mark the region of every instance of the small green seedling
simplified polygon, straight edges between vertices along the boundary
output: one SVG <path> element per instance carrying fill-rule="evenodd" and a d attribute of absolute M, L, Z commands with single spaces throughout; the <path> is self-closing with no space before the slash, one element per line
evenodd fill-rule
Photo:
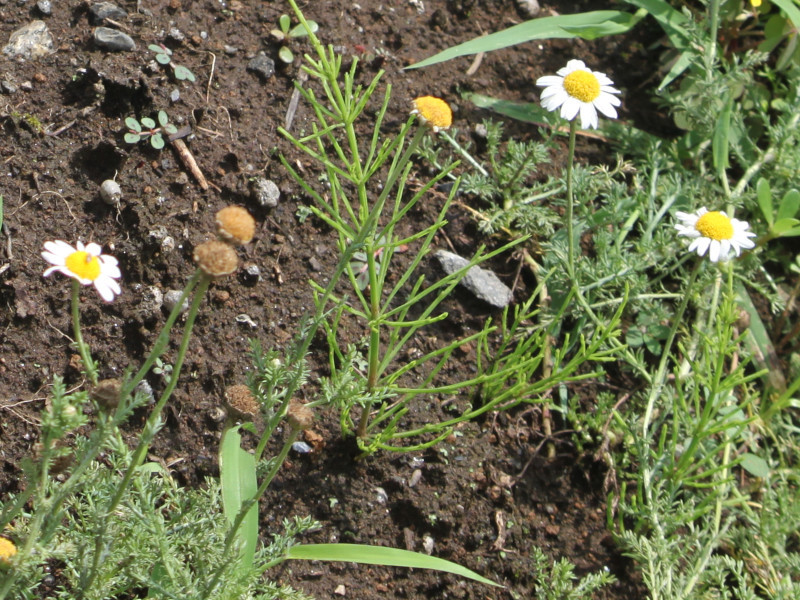
<path fill-rule="evenodd" d="M 178 80 L 187 80 L 193 82 L 196 80 L 195 76 L 188 68 L 181 65 L 177 65 L 172 62 L 172 50 L 162 44 L 152 44 L 147 47 L 152 51 L 155 52 L 155 59 L 158 63 L 172 68 L 174 77 Z"/>
<path fill-rule="evenodd" d="M 159 111 L 157 116 L 158 120 L 158 126 L 152 118 L 145 117 L 138 121 L 132 117 L 125 118 L 125 123 L 129 130 L 124 136 L 124 140 L 130 144 L 135 144 L 144 139 L 149 139 L 151 145 L 154 149 L 159 150 L 163 148 L 165 144 L 163 134 L 174 135 L 177 131 L 177 127 L 169 122 L 167 114 L 163 111 Z"/>
<path fill-rule="evenodd" d="M 290 39 L 307 36 L 308 32 L 301 23 L 291 28 L 291 19 L 287 14 L 282 14 L 278 22 L 279 28 L 271 30 L 270 34 L 277 42 L 283 44 L 279 50 L 278 56 L 281 61 L 287 64 L 291 64 L 294 60 L 294 56 L 287 44 Z M 317 33 L 319 26 L 315 21 L 308 21 L 308 25 L 313 33 Z"/>

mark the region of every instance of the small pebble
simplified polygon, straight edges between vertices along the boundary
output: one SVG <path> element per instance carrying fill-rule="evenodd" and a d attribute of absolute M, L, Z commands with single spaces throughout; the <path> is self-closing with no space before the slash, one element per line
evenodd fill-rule
<path fill-rule="evenodd" d="M 163 294 L 158 286 L 149 286 L 142 291 L 140 295 L 139 311 L 143 317 L 150 317 L 156 315 L 160 310 L 163 304 Z"/>
<path fill-rule="evenodd" d="M 426 554 L 431 555 L 434 549 L 434 543 L 435 545 L 434 539 L 430 534 L 424 534 L 422 543 L 423 547 Z"/>
<path fill-rule="evenodd" d="M 257 325 L 248 314 L 240 314 L 235 317 L 236 322 L 238 323 L 247 325 L 254 329 L 257 328 Z"/>
<path fill-rule="evenodd" d="M 267 80 L 275 74 L 275 63 L 272 59 L 268 57 L 264 51 L 260 51 L 247 65 L 247 70 L 256 74 L 264 81 Z"/>
<path fill-rule="evenodd" d="M 323 267 L 319 260 L 315 257 L 311 257 L 308 262 L 310 267 L 314 272 L 318 272 L 322 271 Z"/>
<path fill-rule="evenodd" d="M 89 9 L 91 16 L 91 23 L 98 25 L 104 23 L 108 19 L 119 21 L 126 19 L 128 14 L 124 9 L 110 2 L 100 2 L 91 5 Z"/>
<path fill-rule="evenodd" d="M 297 441 L 292 444 L 292 449 L 296 452 L 300 454 L 307 454 L 311 452 L 312 448 L 305 442 L 301 441 Z"/>
<path fill-rule="evenodd" d="M 39 13 L 43 16 L 51 16 L 52 12 L 52 6 L 50 0 L 41 0 L 37 2 L 36 7 Z"/>
<path fill-rule="evenodd" d="M 173 89 L 170 93 L 170 100 L 172 104 L 177 103 L 180 99 L 180 91 L 176 88 L 177 89 Z"/>
<path fill-rule="evenodd" d="M 161 240 L 161 249 L 162 253 L 166 254 L 172 252 L 175 248 L 176 244 L 174 238 L 170 236 L 167 236 Z"/>
<path fill-rule="evenodd" d="M 380 487 L 376 487 L 375 489 L 377 502 L 381 504 L 385 504 L 388 500 L 388 495 L 384 488 Z"/>
<path fill-rule="evenodd" d="M 165 293 L 163 297 L 163 306 L 170 312 L 174 309 L 181 297 L 183 291 L 175 290 L 170 290 Z M 189 301 L 187 297 L 181 306 L 180 311 L 182 313 L 189 309 Z"/>
<path fill-rule="evenodd" d="M 100 196 L 105 203 L 111 206 L 118 206 L 121 200 L 122 196 L 121 188 L 117 182 L 113 180 L 105 180 L 100 187 Z"/>
<path fill-rule="evenodd" d="M 261 280 L 260 270 L 258 266 L 254 264 L 250 264 L 243 269 L 242 273 L 242 277 L 245 284 L 252 285 L 256 284 L 257 282 Z"/>
<path fill-rule="evenodd" d="M 103 49 L 111 51 L 131 51 L 136 49 L 136 44 L 130 36 L 117 30 L 106 27 L 97 27 L 94 32 L 94 40 L 96 45 Z"/>
<path fill-rule="evenodd" d="M 251 197 L 263 207 L 268 208 L 273 208 L 277 206 L 280 195 L 280 190 L 276 184 L 272 181 L 264 178 L 259 177 L 251 180 Z"/>
<path fill-rule="evenodd" d="M 345 596 L 346 594 L 346 589 L 344 585 L 340 584 L 340 585 L 336 587 L 333 593 L 340 596 Z"/>
<path fill-rule="evenodd" d="M 415 469 L 412 473 L 408 483 L 408 486 L 413 488 L 419 483 L 422 477 L 422 471 L 419 469 Z"/>

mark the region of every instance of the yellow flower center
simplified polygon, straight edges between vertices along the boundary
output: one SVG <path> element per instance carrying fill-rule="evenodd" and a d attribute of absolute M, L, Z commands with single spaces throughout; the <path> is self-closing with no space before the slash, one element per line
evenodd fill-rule
<path fill-rule="evenodd" d="M 415 109 L 422 118 L 428 123 L 441 129 L 447 129 L 452 123 L 452 111 L 447 102 L 439 98 L 431 96 L 418 97 L 413 101 Z"/>
<path fill-rule="evenodd" d="M 98 277 L 101 271 L 101 267 L 98 258 L 84 251 L 76 251 L 67 257 L 65 263 L 66 267 L 73 273 L 79 277 L 93 281 Z"/>
<path fill-rule="evenodd" d="M 762 2 L 762 0 L 751 0 L 751 5 L 755 8 L 757 8 L 761 6 Z"/>
<path fill-rule="evenodd" d="M 566 92 L 571 96 L 583 102 L 588 103 L 593 101 L 600 96 L 600 84 L 596 76 L 589 71 L 581 70 L 577 70 L 570 73 L 564 77 L 563 85 Z"/>
<path fill-rule="evenodd" d="M 0 564 L 4 563 L 8 563 L 10 558 L 14 556 L 17 552 L 17 549 L 13 542 L 4 537 L 0 537 Z"/>
<path fill-rule="evenodd" d="M 723 213 L 718 211 L 712 211 L 704 214 L 697 220 L 695 227 L 703 236 L 718 241 L 732 239 L 734 231 L 729 217 Z"/>

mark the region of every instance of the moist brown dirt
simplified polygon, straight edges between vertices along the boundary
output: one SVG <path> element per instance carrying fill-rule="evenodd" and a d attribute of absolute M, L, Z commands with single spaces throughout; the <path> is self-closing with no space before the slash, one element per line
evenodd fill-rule
<path fill-rule="evenodd" d="M 308 201 L 277 160 L 281 153 L 316 181 L 316 167 L 280 137 L 298 66 L 281 67 L 265 80 L 246 68 L 260 50 L 277 61 L 278 46 L 267 35 L 288 7 L 279 2 L 232 0 L 117 2 L 129 15 L 117 24 L 138 43 L 135 52 L 109 53 L 94 46 L 87 4 L 54 2 L 51 16 L 40 17 L 33 1 L 0 0 L 0 43 L 32 19 L 43 18 L 55 40 L 55 52 L 37 60 L 0 59 L 0 75 L 17 89 L 0 94 L 0 191 L 6 202 L 0 245 L 0 497 L 23 487 L 18 464 L 37 440 L 37 424 L 55 374 L 72 386 L 83 385 L 70 341 L 69 287 L 59 274 L 43 280 L 42 244 L 49 239 L 96 241 L 121 261 L 124 293 L 107 305 L 88 287 L 82 291 L 84 335 L 107 378 L 141 363 L 166 316 L 144 310 L 146 288 L 181 289 L 193 269 L 192 248 L 211 236 L 215 211 L 232 202 L 247 207 L 259 221 L 255 241 L 240 251 L 243 266 L 257 266 L 261 277 L 235 276 L 215 283 L 199 315 L 184 371 L 150 458 L 163 460 L 184 485 L 200 485 L 204 477 L 218 475 L 216 455 L 222 426 L 214 418 L 225 385 L 245 382 L 250 338 L 258 339 L 265 348 L 283 345 L 294 333 L 301 315 L 313 306 L 308 279 L 324 279 L 337 261 L 334 235 L 324 224 L 296 218 L 297 209 Z M 290 563 L 275 569 L 271 576 L 320 598 L 331 597 L 340 584 L 349 598 L 534 598 L 530 549 L 539 545 L 552 559 L 568 558 L 581 574 L 608 568 L 620 580 L 598 595 L 603 598 L 640 597 L 638 578 L 607 532 L 602 466 L 572 448 L 568 435 L 555 435 L 557 457 L 543 458 L 539 411 L 531 409 L 463 425 L 453 437 L 425 452 L 358 457 L 351 440 L 342 440 L 333 414 L 319 414 L 310 455 L 292 454 L 262 504 L 264 536 L 285 516 L 312 515 L 324 526 L 307 540 L 357 542 L 421 550 L 425 536 L 432 538 L 434 554 L 465 565 L 508 587 L 502 591 L 436 573 L 340 564 Z M 466 75 L 471 56 L 418 71 L 402 69 L 442 49 L 523 20 L 513 1 L 425 0 L 422 13 L 407 0 L 329 1 L 303 5 L 306 16 L 320 23 L 319 37 L 347 56 L 361 55 L 364 81 L 382 67 L 394 93 L 385 128 L 397 128 L 407 117 L 412 97 L 431 94 L 450 99 L 456 110 L 455 125 L 464 133 L 488 115 L 459 98 L 466 89 L 511 100 L 536 101 L 534 81 L 576 57 L 609 74 L 626 97 L 620 116 L 652 130 L 664 119 L 650 103 L 629 100 L 640 95 L 653 70 L 641 40 L 649 39 L 645 24 L 631 35 L 590 42 L 556 40 L 530 43 L 486 55 L 474 75 Z M 122 140 L 126 116 L 153 116 L 160 108 L 194 133 L 185 140 L 211 187 L 203 192 L 169 147 L 158 153 L 143 142 L 133 147 Z M 457 291 L 447 307 L 451 320 L 430 335 L 453 335 L 498 314 Z M 468 252 L 482 242 L 464 209 L 455 206 L 438 245 Z M 193 70 L 196 83 L 174 82 L 146 46 L 162 42 L 174 50 L 173 60 Z M 259 175 L 277 182 L 283 195 L 274 210 L 260 207 L 251 197 L 248 180 Z M 613 152 L 600 140 L 586 138 L 579 142 L 580 161 L 610 160 Z M 409 217 L 409 227 L 426 227 L 443 201 L 434 195 Z M 606 8 L 601 2 L 544 4 L 542 15 Z M 124 195 L 117 209 L 99 198 L 100 183 L 115 177 Z M 460 355 L 449 376 L 470 377 L 474 368 L 474 351 Z M 491 266 L 511 285 L 519 265 L 508 255 Z M 508 121 L 506 134 L 527 140 L 537 137 L 536 127 Z M 292 131 L 308 130 L 310 111 L 301 101 Z M 311 358 L 318 374 L 324 372 L 326 353 L 318 343 Z M 582 387 L 584 404 L 591 408 L 594 390 Z M 164 232 L 176 241 L 172 251 L 161 246 Z M 424 409 L 447 414 L 434 398 Z M 133 441 L 144 416 L 128 427 Z M 517 300 L 525 298 L 524 277 L 515 292 Z M 156 375 L 149 380 L 157 392 L 165 383 Z M 308 48 L 297 40 L 296 55 Z"/>

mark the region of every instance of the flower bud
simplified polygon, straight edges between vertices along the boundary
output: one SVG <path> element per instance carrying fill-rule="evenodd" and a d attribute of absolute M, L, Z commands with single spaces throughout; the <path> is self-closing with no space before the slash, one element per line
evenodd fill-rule
<path fill-rule="evenodd" d="M 215 220 L 218 234 L 223 241 L 233 244 L 245 244 L 251 241 L 255 233 L 256 225 L 255 221 L 248 211 L 239 206 L 232 205 L 224 208 L 217 212 Z"/>
<path fill-rule="evenodd" d="M 216 278 L 231 274 L 238 268 L 238 258 L 235 251 L 228 244 L 218 241 L 210 241 L 199 245 L 195 248 L 193 256 L 195 261 L 203 272 L 212 277 Z"/>

